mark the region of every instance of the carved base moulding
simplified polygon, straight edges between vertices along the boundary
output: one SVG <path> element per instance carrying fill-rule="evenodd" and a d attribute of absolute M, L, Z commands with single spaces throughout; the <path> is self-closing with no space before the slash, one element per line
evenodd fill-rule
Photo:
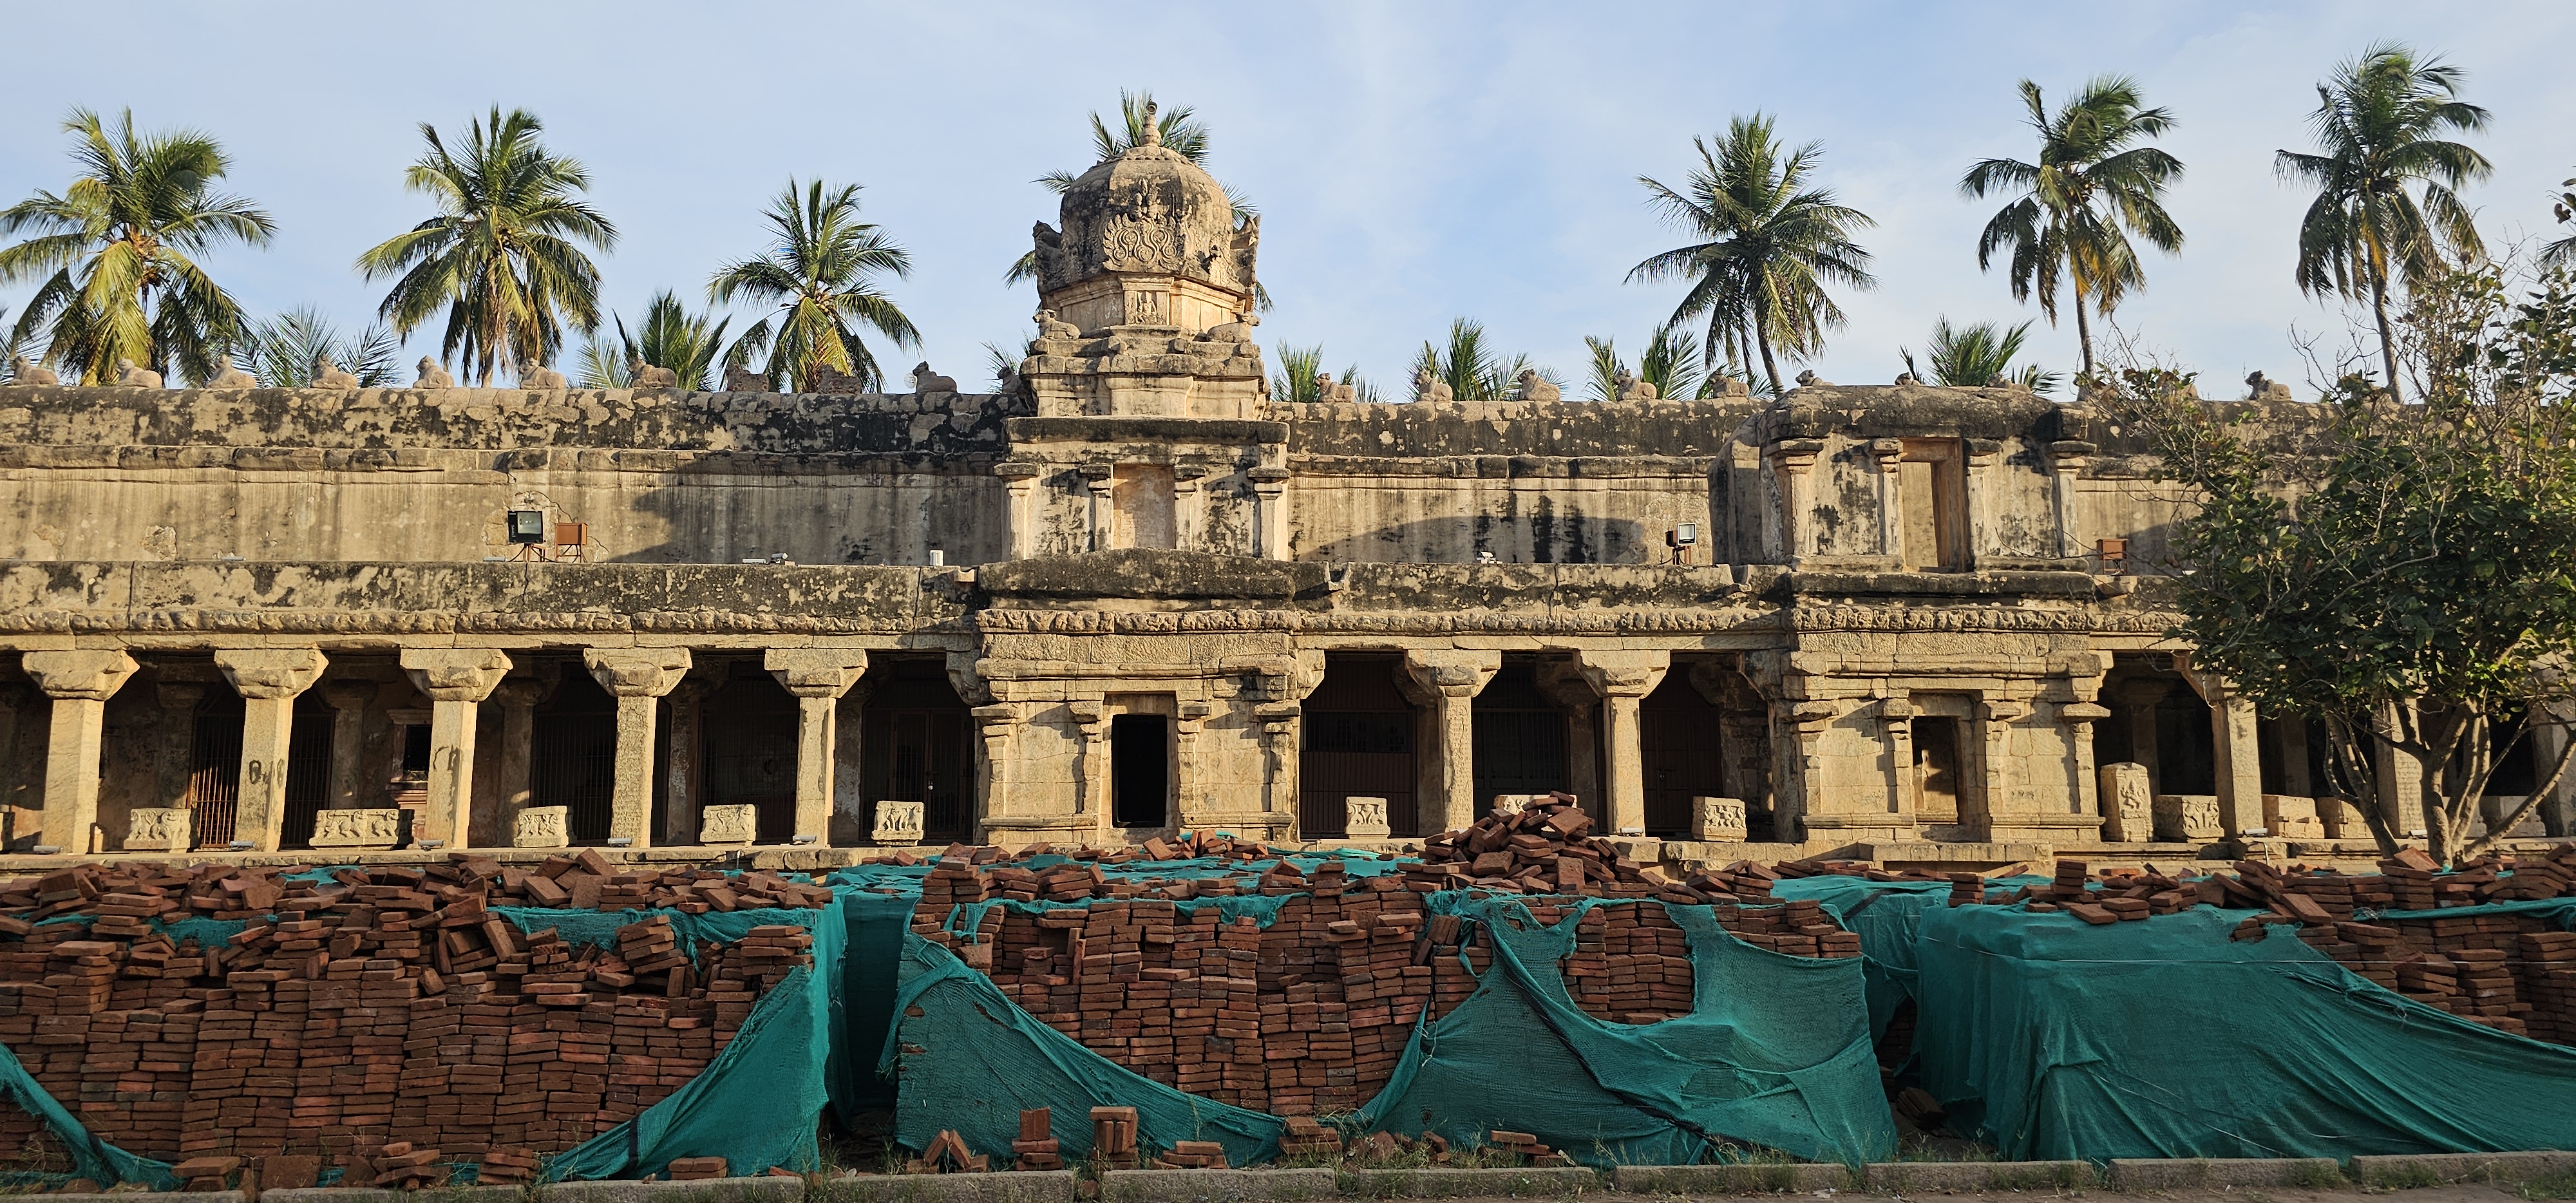
<path fill-rule="evenodd" d="M 923 838 L 924 802 L 884 800 L 876 804 L 872 837 L 878 846 L 903 847 L 918 845 Z"/>
<path fill-rule="evenodd" d="M 524 808 L 515 817 L 513 828 L 513 848 L 560 848 L 569 846 L 568 829 L 568 805 Z"/>
<path fill-rule="evenodd" d="M 1365 797 L 1354 796 L 1345 798 L 1346 813 L 1345 838 L 1356 840 L 1382 840 L 1391 838 L 1391 830 L 1387 814 L 1388 800 L 1382 797 Z"/>
<path fill-rule="evenodd" d="M 193 811 L 185 808 L 136 808 L 129 813 L 129 829 L 124 842 L 125 851 L 185 853 L 191 849 L 193 830 Z"/>
<path fill-rule="evenodd" d="M 1748 837 L 1746 803 L 1741 799 L 1699 796 L 1692 799 L 1693 839 L 1702 842 L 1744 842 Z"/>
<path fill-rule="evenodd" d="M 739 846 L 753 844 L 758 836 L 758 806 L 750 804 L 706 806 L 702 808 L 699 841 L 704 846 Z"/>
<path fill-rule="evenodd" d="M 379 809 L 328 809 L 316 812 L 311 846 L 316 849 L 389 850 L 401 846 L 409 836 L 409 812 L 398 808 Z"/>

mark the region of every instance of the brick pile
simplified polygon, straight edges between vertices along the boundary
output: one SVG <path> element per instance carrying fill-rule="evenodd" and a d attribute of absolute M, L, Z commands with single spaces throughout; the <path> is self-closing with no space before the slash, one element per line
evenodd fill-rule
<path fill-rule="evenodd" d="M 1469 997 L 1492 958 L 1469 922 L 1426 912 L 1423 896 L 1476 883 L 1451 871 L 1458 862 L 1404 866 L 1399 873 L 1353 878 L 1333 859 L 1308 872 L 1285 860 L 1240 879 L 1108 880 L 1081 863 L 1031 869 L 966 850 L 944 856 L 926 879 L 912 930 L 951 949 L 1033 1016 L 1124 1067 L 1185 1092 L 1273 1114 L 1304 1116 L 1355 1109 L 1385 1086 L 1421 1013 L 1444 1015 Z M 1693 986 L 1685 934 L 1658 905 L 1592 907 L 1577 927 L 1577 948 L 1564 967 L 1582 1008 L 1605 1021 L 1650 1024 L 1691 1010 Z M 1755 945 L 1798 956 L 1857 956 L 1858 937 L 1835 926 L 1815 902 L 1776 906 L 1713 905 L 1717 922 Z M 1708 895 L 1642 879 L 1622 882 L 1615 857 L 1606 882 L 1586 867 L 1582 884 L 1594 896 L 1697 901 Z M 1216 907 L 1177 904 L 1231 893 L 1281 897 L 1277 917 L 1267 929 L 1248 916 L 1227 924 Z M 1081 903 L 1033 913 L 996 906 L 970 932 L 948 931 L 952 907 L 1001 899 Z M 1560 923 L 1572 899 L 1542 895 L 1529 903 L 1540 922 Z M 1571 843 L 1563 827 L 1553 827 L 1557 862 L 1603 863 L 1562 850 Z"/>
<path fill-rule="evenodd" d="M 539 1155 L 565 1150 L 637 1114 L 696 1076 L 731 1038 L 763 992 L 811 959 L 811 932 L 799 925 L 762 926 L 732 946 L 702 946 L 692 967 L 666 916 L 621 928 L 614 948 L 574 947 L 550 928 L 525 933 L 486 909 L 494 905 L 673 906 L 683 910 L 828 903 L 829 891 L 752 875 L 731 879 L 690 869 L 617 873 L 593 852 L 522 871 L 462 855 L 432 866 L 342 869 L 323 881 L 288 881 L 280 870 L 128 864 L 87 866 L 0 888 L 0 1036 L 47 1091 L 103 1140 L 159 1159 L 316 1157 L 360 1180 L 396 1185 L 437 1176 L 419 1167 L 448 1161 L 497 1163 L 496 1181 L 524 1177 Z M 150 920 L 192 916 L 247 921 L 238 936 L 210 945 L 152 930 Z M 0 1119 L 0 1145 L 22 1143 L 36 1121 L 16 1111 Z M 90 915 L 90 924 L 35 922 L 63 914 Z"/>
<path fill-rule="evenodd" d="M 1767 896 L 1775 873 L 1743 860 L 1720 870 L 1695 872 L 1683 881 L 1670 881 L 1660 871 L 1641 866 L 1609 840 L 1586 836 L 1593 821 L 1569 796 L 1559 794 L 1532 802 L 1515 814 L 1489 814 L 1469 828 L 1426 838 L 1418 866 L 1408 866 L 1406 875 L 1435 882 L 1435 888 L 1474 888 L 1500 892 L 1608 897 L 1651 897 L 1682 905 L 1724 904 Z"/>

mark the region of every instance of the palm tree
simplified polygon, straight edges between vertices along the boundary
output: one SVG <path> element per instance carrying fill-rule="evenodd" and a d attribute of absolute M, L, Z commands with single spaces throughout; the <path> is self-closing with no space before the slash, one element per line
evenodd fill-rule
<path fill-rule="evenodd" d="M 2440 268 L 2445 247 L 2469 256 L 2484 253 L 2471 213 L 2454 190 L 2491 174 L 2489 160 L 2465 144 L 2438 137 L 2445 132 L 2473 133 L 2486 126 L 2488 111 L 2456 99 L 2466 73 L 2436 58 L 2420 60 L 2405 46 L 2380 42 L 2337 68 L 2331 79 L 2318 85 L 2320 105 L 2310 118 L 2321 154 L 2278 151 L 2275 172 L 2283 178 L 2306 181 L 2318 190 L 2300 228 L 2296 281 L 2305 293 L 2369 297 L 2381 343 L 2390 398 L 2399 397 L 2398 369 L 2387 300 L 2392 274 L 2401 282 Z M 2409 183 L 2421 183 L 2421 203 L 2408 193 Z"/>
<path fill-rule="evenodd" d="M 1120 124 L 1115 130 L 1095 111 L 1090 116 L 1095 142 L 1095 164 L 1108 161 L 1145 142 L 1149 121 L 1160 135 L 1160 144 L 1203 168 L 1211 149 L 1208 128 L 1191 106 L 1178 106 L 1166 112 L 1160 111 L 1150 91 L 1132 92 L 1120 90 Z M 1040 268 L 1034 248 L 1015 261 L 1005 274 L 1006 283 L 1017 284 L 1036 279 Z M 1249 200 L 1230 186 L 1224 186 L 1234 223 L 1238 230 L 1258 214 Z M 1055 169 L 1033 181 L 1060 196 L 1079 178 L 1078 173 Z M 1266 312 L 1273 308 L 1266 290 L 1256 282 L 1256 307 Z"/>
<path fill-rule="evenodd" d="M 2018 383 L 2036 393 L 2051 393 L 2063 380 L 2062 375 L 2033 365 L 2012 366 L 2027 342 L 2032 323 L 2025 321 L 2008 329 L 1995 322 L 1979 322 L 1956 328 L 1943 317 L 1936 319 L 1927 348 L 1928 371 L 1918 364 L 1911 349 L 1899 349 L 1908 373 L 1938 386 L 1979 388 Z"/>
<path fill-rule="evenodd" d="M 33 234 L 0 252 L 0 284 L 42 279 L 10 335 L 21 347 L 48 333 L 46 360 L 88 384 L 113 383 L 120 358 L 201 381 L 218 372 L 224 346 L 238 336 L 244 320 L 238 303 L 206 274 L 194 258 L 228 241 L 265 246 L 276 230 L 271 217 L 244 198 L 212 191 L 231 164 L 217 141 L 197 131 L 139 134 L 128 109 L 112 132 L 93 111 L 75 108 L 62 127 L 77 138 L 73 156 L 83 171 L 62 195 L 42 191 L 0 213 L 0 235 Z"/>
<path fill-rule="evenodd" d="M 824 368 L 855 376 L 863 389 L 880 389 L 884 376 L 875 358 L 852 327 L 853 321 L 873 327 L 901 348 L 918 348 L 920 335 L 908 317 L 877 288 L 874 278 L 882 272 L 905 278 L 911 269 L 910 255 L 874 224 L 859 221 L 858 184 L 830 189 L 818 178 L 800 195 L 793 177 L 765 215 L 778 240 L 763 256 L 736 261 L 715 273 L 708 290 L 717 304 L 740 298 L 778 306 L 778 312 L 748 328 L 728 352 L 727 367 L 741 367 L 766 354 L 764 372 L 775 389 L 783 379 L 795 381 L 797 391 L 813 391 Z"/>
<path fill-rule="evenodd" d="M 1630 270 L 1629 280 L 1686 279 L 1692 286 L 1666 324 L 1681 325 L 1704 314 L 1709 324 L 1705 357 L 1714 355 L 1720 342 L 1755 344 L 1774 393 L 1782 389 L 1775 348 L 1804 359 L 1821 353 L 1825 332 L 1843 324 L 1844 315 L 1825 290 L 1831 283 L 1868 291 L 1877 283 L 1866 267 L 1871 255 L 1849 239 L 1853 231 L 1875 225 L 1867 215 L 1839 203 L 1831 190 L 1806 186 L 1822 151 L 1818 141 L 1785 150 L 1775 141 L 1773 119 L 1758 113 L 1734 118 L 1715 146 L 1694 137 L 1701 161 L 1681 191 L 1640 176 L 1654 204 L 1700 241 L 1655 255 Z"/>
<path fill-rule="evenodd" d="M 639 338 L 629 335 L 620 316 L 613 319 L 617 329 L 617 363 L 622 373 L 629 361 L 640 359 L 643 363 L 672 370 L 677 378 L 677 387 L 690 391 L 709 391 L 714 379 L 713 371 L 730 318 L 718 320 L 713 314 L 691 315 L 671 290 L 664 290 L 649 298 Z M 605 384 L 588 387 L 622 387 Z"/>
<path fill-rule="evenodd" d="M 487 120 L 471 121 L 459 148 L 452 153 L 434 126 L 420 125 L 428 150 L 405 174 L 406 188 L 431 196 L 439 213 L 362 254 L 356 265 L 368 280 L 397 277 L 378 313 L 404 338 L 445 309 L 441 358 L 471 370 L 478 385 L 488 385 L 496 367 L 518 374 L 551 362 L 561 349 L 565 322 L 587 333 L 597 328 L 598 270 L 576 243 L 606 253 L 618 235 L 613 223 L 576 195 L 590 186 L 589 172 L 575 159 L 550 153 L 539 140 L 542 123 L 523 109 L 504 114 L 494 105 Z"/>
<path fill-rule="evenodd" d="M 2159 136 L 2174 125 L 2167 109 L 2141 107 L 2140 89 L 2127 77 L 2105 76 L 2089 81 L 2051 115 L 2038 85 L 2026 79 L 2018 84 L 2030 126 L 2040 135 L 2038 163 L 1995 157 L 1978 161 L 1962 178 L 1960 190 L 1971 199 L 2011 189 L 2020 193 L 1988 222 L 1977 243 L 1980 270 L 1989 270 L 1996 251 L 2010 249 L 2010 287 L 2017 302 L 2037 294 L 2044 316 L 2057 323 L 2060 276 L 2072 290 L 2083 377 L 2096 370 L 2087 305 L 2107 317 L 2128 291 L 2144 287 L 2145 279 L 2129 237 L 2132 232 L 2168 254 L 2179 251 L 2184 235 L 2161 203 L 2164 189 L 2183 174 L 2182 162 L 2159 148 L 2134 144 Z"/>
<path fill-rule="evenodd" d="M 1515 390 L 1520 373 L 1533 367 L 1527 354 L 1515 354 L 1507 360 L 1488 346 L 1485 330 L 1480 323 L 1462 317 L 1453 320 L 1445 347 L 1426 341 L 1414 362 L 1413 370 L 1428 369 L 1434 378 L 1449 385 L 1455 402 L 1482 403 L 1509 400 Z M 1562 387 L 1564 378 L 1551 368 L 1535 368 L 1540 379 Z"/>
<path fill-rule="evenodd" d="M 1633 374 L 1640 380 L 1655 387 L 1657 398 L 1676 399 L 1695 394 L 1705 386 L 1701 368 L 1694 362 L 1700 354 L 1696 338 L 1687 332 L 1677 332 L 1669 327 L 1658 327 L 1652 334 Z M 1590 386 L 1593 400 L 1616 400 L 1618 393 L 1617 376 L 1630 367 L 1616 352 L 1614 340 L 1585 337 L 1592 354 Z"/>
<path fill-rule="evenodd" d="M 1283 344 L 1277 348 L 1281 371 L 1273 375 L 1270 383 L 1272 400 L 1291 402 L 1314 402 L 1322 399 L 1320 380 L 1324 363 L 1320 344 L 1300 348 Z M 1380 398 L 1375 386 L 1363 379 L 1356 364 L 1351 364 L 1334 383 L 1353 387 L 1355 400 L 1364 403 L 1376 403 Z"/>
<path fill-rule="evenodd" d="M 266 388 L 297 388 L 311 385 L 316 357 L 323 357 L 357 377 L 361 387 L 385 387 L 402 383 L 397 361 L 402 342 L 383 326 L 371 326 L 352 337 L 345 337 L 318 311 L 308 306 L 251 325 L 232 353 L 233 361 Z"/>
<path fill-rule="evenodd" d="M 2545 267 L 2576 267 L 2576 233 L 2544 244 L 2539 261 Z M 2576 178 L 2569 178 L 2560 185 L 2565 190 L 2554 199 L 2552 207 L 2557 222 L 2562 225 L 2576 223 Z"/>
<path fill-rule="evenodd" d="M 0 383 L 14 382 L 16 374 L 16 360 L 23 353 L 28 341 L 26 336 L 15 327 L 0 331 Z M 0 321 L 5 321 L 8 311 L 7 305 L 0 305 Z"/>
<path fill-rule="evenodd" d="M 618 340 L 602 335 L 593 335 L 585 340 L 574 357 L 576 371 L 571 374 L 577 387 L 588 389 L 625 389 L 631 387 L 632 375 L 623 345 Z"/>

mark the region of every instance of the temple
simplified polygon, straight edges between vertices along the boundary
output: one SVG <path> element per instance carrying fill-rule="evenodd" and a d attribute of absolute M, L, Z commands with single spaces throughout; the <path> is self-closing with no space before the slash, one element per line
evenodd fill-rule
<path fill-rule="evenodd" d="M 1040 334 L 1001 393 L 779 394 L 661 390 L 0 388 L 0 792 L 13 856 L 487 848 L 766 849 L 814 865 L 881 843 L 1132 844 L 1209 828 L 1280 841 L 1401 844 L 1530 795 L 1567 792 L 1645 858 L 1669 862 L 1845 852 L 1890 863 L 1996 864 L 2082 848 L 2179 849 L 2254 839 L 2369 842 L 2356 815 L 2323 784 L 2313 735 L 2195 670 L 2155 598 L 2179 497 L 2141 445 L 2096 409 L 2015 391 L 1809 384 L 1775 400 L 1290 403 L 1271 396 L 1254 323 L 1258 223 L 1236 221 L 1215 179 L 1150 141 L 1090 170 L 1038 230 Z M 2303 406 L 2264 400 L 2255 420 L 2294 425 Z M 2568 830 L 2569 796 L 2539 808 L 2548 835 Z"/>

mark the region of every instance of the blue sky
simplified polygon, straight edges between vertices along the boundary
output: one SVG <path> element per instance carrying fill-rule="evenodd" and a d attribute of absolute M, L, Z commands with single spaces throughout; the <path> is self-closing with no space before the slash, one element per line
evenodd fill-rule
<path fill-rule="evenodd" d="M 2164 143 L 2190 170 L 2169 203 L 2190 239 L 2179 258 L 2150 257 L 2148 289 L 2118 314 L 2145 342 L 2230 383 L 2252 368 L 2300 379 L 2292 330 L 2342 337 L 2344 311 L 2300 296 L 2290 280 L 2295 223 L 2306 199 L 2270 173 L 2275 148 L 2305 149 L 2316 80 L 2374 39 L 2403 39 L 2468 69 L 2467 97 L 2496 114 L 2480 145 L 2498 171 L 2470 194 L 2491 240 L 2543 234 L 2553 185 L 2576 172 L 2576 6 L 2561 3 L 1621 4 L 1379 3 L 1246 5 L 440 3 L 22 6 L 5 20 L 18 47 L 0 114 L 0 197 L 66 183 L 65 109 L 132 107 L 145 126 L 193 125 L 220 135 L 236 158 L 232 186 L 264 203 L 282 227 L 272 248 L 219 252 L 210 265 L 255 314 L 310 304 L 361 325 L 382 295 L 349 269 L 357 252 L 428 214 L 399 184 L 424 120 L 452 129 L 496 102 L 538 112 L 556 148 L 584 159 L 623 238 L 602 264 L 610 307 L 635 315 L 649 292 L 674 286 L 695 304 L 715 266 L 762 249 L 758 211 L 791 175 L 864 183 L 866 212 L 915 254 L 916 272 L 888 288 L 924 331 L 928 360 L 964 381 L 985 378 L 983 343 L 1023 333 L 1035 294 L 1000 277 L 1054 203 L 1031 179 L 1089 163 L 1087 115 L 1134 87 L 1198 108 L 1214 130 L 1213 169 L 1265 212 L 1261 275 L 1277 301 L 1261 342 L 1323 345 L 1327 359 L 1392 384 L 1418 346 L 1461 314 L 1482 320 L 1501 343 L 1580 379 L 1587 333 L 1637 346 L 1678 297 L 1678 287 L 1623 284 L 1630 265 L 1681 240 L 1646 207 L 1635 176 L 1684 177 L 1692 138 L 1756 108 L 1777 114 L 1785 136 L 1825 143 L 1821 180 L 1880 223 L 1863 237 L 1883 286 L 1842 300 L 1851 320 L 1814 366 L 1830 380 L 1886 381 L 1939 314 L 1959 320 L 2036 317 L 1974 263 L 1974 236 L 1995 203 L 1962 200 L 1955 181 L 1978 156 L 2031 154 L 2013 88 L 2026 75 L 2057 97 L 2093 73 L 2128 72 L 2181 122 Z M 2075 361 L 2073 325 L 2036 331 L 2040 361 L 2063 368 Z M 29 288 L 0 288 L 13 310 Z"/>

